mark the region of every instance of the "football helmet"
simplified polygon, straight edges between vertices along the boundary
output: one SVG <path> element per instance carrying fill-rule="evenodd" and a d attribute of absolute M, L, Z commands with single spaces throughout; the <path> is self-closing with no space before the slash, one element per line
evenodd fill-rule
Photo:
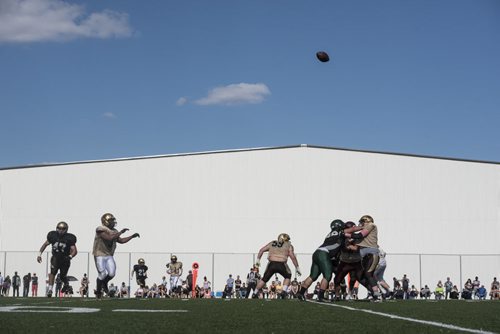
<path fill-rule="evenodd" d="M 365 215 L 360 218 L 359 223 L 363 225 L 363 224 L 368 223 L 374 223 L 374 221 L 372 217 L 368 215 Z"/>
<path fill-rule="evenodd" d="M 66 222 L 62 221 L 57 224 L 56 229 L 59 232 L 57 233 L 63 234 L 67 232 L 68 228 L 68 224 Z"/>
<path fill-rule="evenodd" d="M 279 233 L 278 240 L 280 242 L 285 242 L 290 241 L 290 237 L 289 235 L 285 233 L 281 233 L 280 235 Z"/>
<path fill-rule="evenodd" d="M 171 261 L 172 263 L 176 263 L 177 261 L 177 256 L 173 255 L 171 257 Z"/>
<path fill-rule="evenodd" d="M 139 258 L 138 263 L 138 264 L 143 265 L 145 264 L 145 260 L 143 258 Z"/>
<path fill-rule="evenodd" d="M 111 229 L 115 227 L 116 225 L 116 219 L 113 214 L 109 213 L 106 213 L 102 215 L 101 219 L 102 225 L 103 225 Z"/>
<path fill-rule="evenodd" d="M 349 221 L 345 223 L 345 228 L 350 228 L 355 226 L 357 224 L 353 223 L 355 222 Z"/>
<path fill-rule="evenodd" d="M 330 224 L 330 227 L 332 231 L 336 231 L 340 232 L 341 231 L 345 228 L 345 224 L 342 220 L 338 219 L 334 219 Z"/>

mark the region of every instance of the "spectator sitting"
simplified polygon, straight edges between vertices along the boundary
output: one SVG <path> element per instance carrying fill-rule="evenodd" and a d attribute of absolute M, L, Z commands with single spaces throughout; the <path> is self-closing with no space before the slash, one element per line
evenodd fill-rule
<path fill-rule="evenodd" d="M 121 286 L 118 293 L 118 297 L 121 298 L 128 297 L 128 288 L 125 284 L 125 282 L 122 282 Z"/>
<path fill-rule="evenodd" d="M 246 292 L 247 288 L 246 283 L 242 283 L 241 289 L 240 292 L 241 298 L 246 298 L 246 294 L 247 290 Z"/>
<path fill-rule="evenodd" d="M 149 290 L 147 296 L 147 298 L 157 298 L 159 295 L 159 291 L 158 287 L 156 283 L 154 283 L 152 287 Z"/>
<path fill-rule="evenodd" d="M 494 279 L 492 283 L 491 282 L 490 295 L 490 299 L 495 300 L 500 299 L 500 283 L 498 282 L 496 277 L 494 277 Z"/>
<path fill-rule="evenodd" d="M 112 298 L 116 297 L 117 293 L 117 289 L 118 290 L 116 286 L 112 283 L 111 283 L 108 289 L 108 291 L 107 295 Z"/>
<path fill-rule="evenodd" d="M 464 288 L 461 295 L 462 299 L 466 299 L 467 300 L 472 299 L 472 293 L 473 289 L 472 280 L 469 278 L 466 282 L 464 286 Z"/>
<path fill-rule="evenodd" d="M 144 296 L 144 290 L 143 288 L 139 286 L 139 287 L 136 291 L 134 295 L 135 295 L 136 298 L 143 298 Z"/>
<path fill-rule="evenodd" d="M 205 289 L 203 296 L 203 298 L 212 298 L 211 289 L 209 286 L 207 289 Z"/>
<path fill-rule="evenodd" d="M 410 294 L 409 292 L 410 299 L 415 299 L 417 298 L 419 294 L 415 286 L 413 284 L 410 290 Z"/>
<path fill-rule="evenodd" d="M 452 288 L 451 292 L 450 293 L 450 299 L 459 299 L 459 293 L 458 289 L 456 285 L 455 284 Z"/>
<path fill-rule="evenodd" d="M 487 291 L 484 286 L 485 285 L 481 285 L 476 291 L 476 295 L 479 300 L 485 300 L 487 295 Z"/>
<path fill-rule="evenodd" d="M 434 292 L 436 301 L 437 300 L 441 300 L 444 296 L 444 289 L 443 285 L 441 281 L 438 281 L 437 285 Z"/>
<path fill-rule="evenodd" d="M 422 298 L 427 299 L 431 297 L 431 292 L 427 284 L 426 286 L 425 284 L 424 288 L 421 289 L 420 294 L 420 298 Z"/>

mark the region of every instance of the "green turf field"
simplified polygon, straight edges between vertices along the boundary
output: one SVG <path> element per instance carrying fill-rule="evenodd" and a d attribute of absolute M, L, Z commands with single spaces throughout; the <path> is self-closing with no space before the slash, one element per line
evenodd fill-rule
<path fill-rule="evenodd" d="M 293 300 L 237 300 L 207 299 L 189 300 L 155 299 L 105 299 L 101 300 L 74 298 L 0 298 L 0 333 L 132 333 L 402 333 L 465 333 L 468 328 L 477 333 L 482 331 L 500 333 L 500 301 L 467 302 L 462 300 L 454 301 L 388 301 L 380 303 L 358 302 L 342 302 L 323 304 Z M 431 323 L 413 323 L 411 319 L 423 320 Z M 71 310 L 78 312 L 96 311 L 91 313 L 62 313 Z M 457 326 L 457 328 L 439 327 L 439 324 Z M 391 318 L 387 315 L 404 317 L 400 319 Z"/>

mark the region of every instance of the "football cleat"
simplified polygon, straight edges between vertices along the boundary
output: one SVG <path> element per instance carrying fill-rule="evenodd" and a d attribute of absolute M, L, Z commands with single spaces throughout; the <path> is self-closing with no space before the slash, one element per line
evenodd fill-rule
<path fill-rule="evenodd" d="M 50 289 L 47 293 L 47 297 L 50 298 L 52 297 L 53 291 L 51 290 Z"/>
<path fill-rule="evenodd" d="M 101 219 L 102 225 L 103 225 L 111 229 L 115 227 L 116 225 L 116 219 L 113 214 L 109 213 L 106 213 L 102 215 Z"/>
<path fill-rule="evenodd" d="M 101 299 L 102 297 L 102 292 L 95 290 L 94 289 L 94 293 L 97 299 Z"/>

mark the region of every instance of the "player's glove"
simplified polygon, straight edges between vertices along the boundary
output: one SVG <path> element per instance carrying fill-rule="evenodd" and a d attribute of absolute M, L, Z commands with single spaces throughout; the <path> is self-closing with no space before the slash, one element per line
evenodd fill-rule
<path fill-rule="evenodd" d="M 128 228 L 124 228 L 119 232 L 122 234 L 130 230 Z"/>
<path fill-rule="evenodd" d="M 134 233 L 132 236 L 132 238 L 135 238 L 140 237 L 140 234 L 138 233 Z"/>
<path fill-rule="evenodd" d="M 258 268 L 259 266 L 260 268 L 260 261 L 258 258 L 257 261 L 256 261 L 254 266 Z"/>
<path fill-rule="evenodd" d="M 295 272 L 296 270 L 296 276 L 301 276 L 301 271 L 299 266 L 297 266 Z"/>

